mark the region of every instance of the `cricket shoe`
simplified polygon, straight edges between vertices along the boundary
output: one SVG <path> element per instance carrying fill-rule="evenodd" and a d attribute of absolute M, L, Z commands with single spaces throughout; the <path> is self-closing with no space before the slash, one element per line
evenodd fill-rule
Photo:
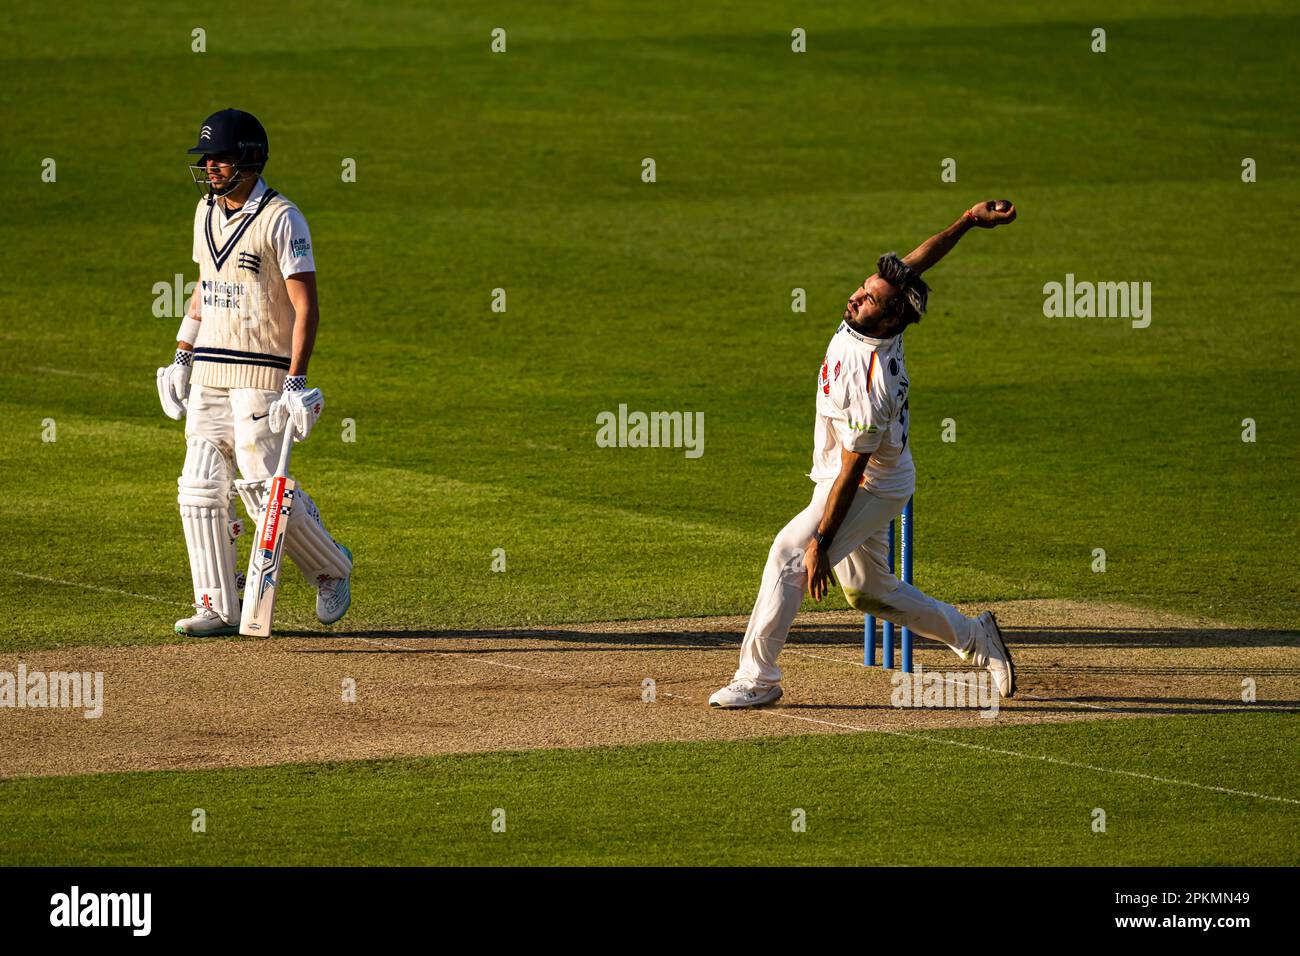
<path fill-rule="evenodd" d="M 1011 653 L 1004 641 L 1000 629 L 992 612 L 986 611 L 977 618 L 975 624 L 977 631 L 971 659 L 975 665 L 986 668 L 996 681 L 1000 696 L 1007 698 L 1014 697 L 1016 687 L 1015 668 Z"/>
<path fill-rule="evenodd" d="M 336 622 L 344 616 L 350 606 L 351 600 L 350 577 L 326 579 L 317 589 L 316 616 L 320 622 L 328 625 Z M 352 563 L 352 554 L 348 548 L 342 545 L 337 545 Z"/>
<path fill-rule="evenodd" d="M 194 605 L 197 613 L 191 617 L 179 620 L 174 625 L 175 632 L 183 635 L 201 637 L 215 637 L 236 635 L 239 629 L 237 623 L 229 624 L 223 620 L 219 614 L 210 608 Z"/>
<path fill-rule="evenodd" d="M 780 684 L 767 684 L 748 679 L 737 679 L 727 686 L 715 692 L 709 699 L 710 706 L 728 709 L 758 707 L 774 703 L 784 695 Z"/>

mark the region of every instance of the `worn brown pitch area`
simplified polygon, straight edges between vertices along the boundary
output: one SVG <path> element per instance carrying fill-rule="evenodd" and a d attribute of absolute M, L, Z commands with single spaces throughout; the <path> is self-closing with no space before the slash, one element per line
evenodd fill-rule
<path fill-rule="evenodd" d="M 778 735 L 924 729 L 1267 709 L 1300 712 L 1300 666 L 1294 634 L 1227 627 L 1208 621 L 1119 607 L 1055 601 L 1023 601 L 994 607 L 1019 666 L 1019 694 L 991 722 L 972 710 L 901 710 L 890 706 L 891 673 L 862 668 L 862 616 L 848 611 L 802 615 L 782 658 L 786 696 L 779 706 L 762 711 L 722 712 L 707 708 L 707 697 L 733 673 L 745 617 L 568 625 L 538 630 L 343 632 L 285 636 L 263 641 L 197 641 L 176 645 L 63 650 L 0 656 L 0 670 L 83 671 L 104 671 L 104 716 L 94 720 L 68 710 L 0 709 L 0 777 L 258 765 L 501 750 L 619 745 L 652 741 L 729 740 Z M 967 670 L 945 647 L 919 639 L 915 659 L 926 670 Z M 1248 705 L 1241 700 L 1243 678 L 1254 678 L 1258 701 Z M 642 681 L 656 681 L 657 701 L 642 702 Z M 356 703 L 341 700 L 346 678 L 356 681 Z"/>

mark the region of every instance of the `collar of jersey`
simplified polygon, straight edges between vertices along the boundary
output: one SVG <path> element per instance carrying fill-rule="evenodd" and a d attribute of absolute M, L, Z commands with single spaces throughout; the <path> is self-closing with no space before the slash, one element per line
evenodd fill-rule
<path fill-rule="evenodd" d="M 277 193 L 266 185 L 260 176 L 258 182 L 241 208 L 230 216 L 230 222 L 239 219 L 243 213 L 242 221 L 224 243 L 219 246 L 216 240 L 213 227 L 213 217 L 216 207 L 216 201 L 209 205 L 205 225 L 205 236 L 209 251 L 217 268 L 220 269 L 248 228 L 268 203 Z"/>
<path fill-rule="evenodd" d="M 846 333 L 856 340 L 873 350 L 880 350 L 888 347 L 896 341 L 898 335 L 887 338 L 875 338 L 864 335 L 856 331 L 844 321 L 841 322 L 840 330 Z"/>

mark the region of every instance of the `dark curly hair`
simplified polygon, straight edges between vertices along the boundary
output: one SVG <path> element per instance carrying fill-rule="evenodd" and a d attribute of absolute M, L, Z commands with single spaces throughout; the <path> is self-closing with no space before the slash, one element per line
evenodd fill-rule
<path fill-rule="evenodd" d="M 901 290 L 901 294 L 891 301 L 890 313 L 904 317 L 906 326 L 920 321 L 926 310 L 930 288 L 895 252 L 889 252 L 879 258 L 877 265 L 877 273 L 882 279 Z"/>

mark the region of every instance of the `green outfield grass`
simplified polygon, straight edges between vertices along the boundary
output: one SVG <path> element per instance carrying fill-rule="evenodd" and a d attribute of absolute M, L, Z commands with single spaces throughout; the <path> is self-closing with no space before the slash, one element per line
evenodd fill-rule
<path fill-rule="evenodd" d="M 1012 196 L 1022 212 L 1013 228 L 969 236 L 932 274 L 932 313 L 907 336 L 918 494 L 918 584 L 955 602 L 1053 595 L 1158 606 L 1275 628 L 1300 622 L 1294 487 L 1300 464 L 1295 321 L 1299 19 L 1289 3 L 1162 4 L 954 3 L 878 12 L 847 1 L 806 10 L 760 0 L 725 9 L 702 3 L 615 13 L 606 4 L 386 5 L 259 4 L 246 24 L 177 7 L 18 4 L 0 41 L 4 83 L 0 387 L 0 589 L 7 619 L 0 648 L 166 640 L 190 593 L 173 481 L 183 459 L 182 429 L 158 411 L 153 369 L 170 358 L 176 320 L 152 317 L 153 283 L 194 275 L 189 232 L 195 196 L 183 155 L 208 111 L 236 103 L 261 115 L 273 141 L 268 180 L 302 207 L 313 228 L 324 317 L 310 380 L 326 394 L 326 412 L 295 468 L 357 561 L 352 627 L 499 625 L 747 611 L 770 538 L 807 501 L 815 374 L 846 298 L 884 250 L 910 248 L 980 198 Z M 1153 324 L 1043 317 L 1041 286 L 1072 271 L 1081 279 L 1151 281 Z M 595 417 L 618 407 L 705 413 L 705 454 L 595 447 Z M 296 581 L 282 605 L 288 627 L 311 626 L 310 594 Z M 162 603 L 59 585 L 22 573 L 164 599 Z M 508 53 L 489 54 L 490 29 L 508 29 Z M 190 53 L 190 30 L 205 24 L 209 52 Z M 1109 29 L 1107 54 L 1088 51 L 1095 25 Z M 1239 182 L 1244 156 L 1258 160 L 1259 183 Z M 958 183 L 939 183 L 943 158 L 958 159 Z M 808 30 L 808 53 L 790 53 L 789 31 Z M 508 290 L 507 315 L 488 310 L 493 288 Z M 790 313 L 792 288 L 808 290 L 807 314 Z M 658 161 L 658 183 L 639 182 L 642 158 Z M 57 183 L 39 181 L 42 158 L 58 160 Z M 506 549 L 508 572 L 490 573 L 493 548 Z M 340 182 L 342 159 L 357 160 L 357 183 Z M 1242 419 L 1257 421 L 1258 442 L 1242 443 Z M 1107 573 L 1092 572 L 1093 548 L 1107 550 Z M 939 441 L 946 418 L 957 421 L 957 443 Z M 341 419 L 355 419 L 356 442 L 341 441 Z M 43 420 L 54 419 L 58 441 L 42 442 Z"/>
<path fill-rule="evenodd" d="M 1163 782 L 1154 777 L 1300 800 L 1296 716 L 1234 715 L 1144 719 L 922 734 L 926 737 L 1144 775 L 1136 777 L 878 734 L 800 737 L 725 744 L 667 744 L 625 748 L 454 756 L 416 760 L 0 781 L 0 859 L 9 864 L 298 865 L 552 864 L 1133 865 L 1295 865 L 1300 862 L 1300 806 Z M 207 812 L 205 834 L 190 829 L 194 808 Z M 792 831 L 794 809 L 805 810 L 806 832 Z M 505 832 L 492 832 L 493 812 L 505 810 Z M 1092 830 L 1097 808 L 1105 812 L 1105 833 Z M 1283 740 L 1290 757 L 1279 761 L 1277 747 Z"/>
<path fill-rule="evenodd" d="M 771 537 L 808 501 L 816 371 L 847 298 L 886 250 L 907 251 L 979 199 L 1009 196 L 1021 210 L 1014 227 L 970 235 L 931 274 L 931 313 L 906 335 L 917 493 L 917 584 L 952 602 L 1055 596 L 1168 609 L 1271 630 L 1300 629 L 1297 372 L 1295 211 L 1300 200 L 1300 14 L 1287 2 L 945 2 L 884 7 L 856 2 L 614 5 L 606 3 L 238 3 L 222 7 L 9 3 L 0 35 L 0 242 L 0 650 L 169 641 L 191 593 L 175 495 L 184 435 L 158 408 L 153 372 L 170 360 L 177 318 L 153 316 L 154 283 L 193 278 L 188 149 L 204 116 L 232 104 L 258 114 L 272 139 L 268 181 L 301 206 L 312 228 L 323 316 L 310 380 L 326 394 L 326 412 L 293 469 L 357 561 L 349 630 L 489 627 L 748 611 Z M 1296 715 L 1243 713 L 925 733 L 972 748 L 871 734 L 227 770 L 0 781 L 0 864 L 1300 864 L 1300 806 L 1223 790 L 1300 799 Z M 705 454 L 596 447 L 596 416 L 619 408 L 705 413 Z M 1077 278 L 1152 283 L 1152 323 L 1043 317 L 1043 283 Z M 281 629 L 316 628 L 309 589 L 294 578 L 277 609 Z M 508 53 L 488 52 L 495 27 L 508 30 Z M 208 833 L 190 833 L 192 808 L 208 811 Z M 1258 183 L 1240 182 L 1242 158 L 1258 161 Z M 1108 52 L 1090 53 L 1092 29 L 1108 30 Z M 789 51 L 793 28 L 807 30 L 808 53 Z M 193 28 L 207 29 L 207 53 L 190 52 Z M 807 833 L 791 833 L 791 809 L 807 811 Z M 793 288 L 807 290 L 807 313 L 790 312 Z M 645 157 L 656 159 L 658 182 L 639 181 Z M 508 292 L 507 314 L 489 310 L 496 287 Z M 495 807 L 507 810 L 507 832 L 489 829 Z M 40 181 L 45 158 L 57 161 L 57 183 Z M 343 160 L 356 160 L 357 182 L 340 181 Z M 939 182 L 949 156 L 959 181 Z"/>

